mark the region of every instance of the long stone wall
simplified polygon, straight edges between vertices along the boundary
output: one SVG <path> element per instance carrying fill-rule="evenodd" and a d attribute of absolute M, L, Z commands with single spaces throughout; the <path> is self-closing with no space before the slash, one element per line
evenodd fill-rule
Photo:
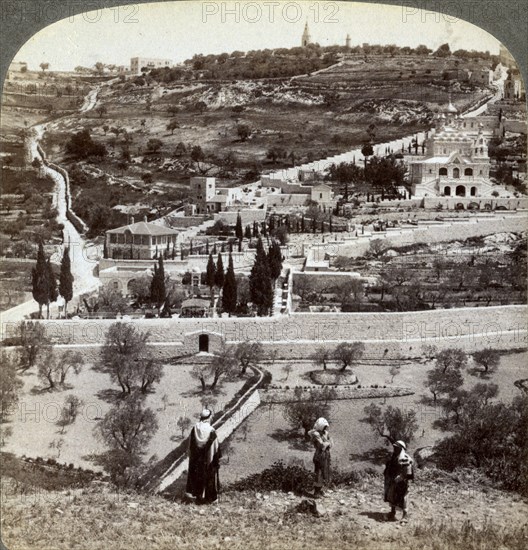
<path fill-rule="evenodd" d="M 523 216 L 510 214 L 501 218 L 477 218 L 466 222 L 458 221 L 450 223 L 441 222 L 427 226 L 420 226 L 409 229 L 396 229 L 385 232 L 377 232 L 370 236 L 361 236 L 342 242 L 331 242 L 314 246 L 314 259 L 323 260 L 326 254 L 356 257 L 364 255 L 369 248 L 371 239 L 385 239 L 389 246 L 397 247 L 420 243 L 433 243 L 446 242 L 454 240 L 464 240 L 472 237 L 485 236 L 502 232 L 518 232 L 528 229 L 527 218 Z"/>
<path fill-rule="evenodd" d="M 310 356 L 318 346 L 325 345 L 332 348 L 344 341 L 361 341 L 365 343 L 365 357 L 371 359 L 406 357 L 416 357 L 422 354 L 424 345 L 435 345 L 439 348 L 456 346 L 471 351 L 485 347 L 495 347 L 499 349 L 518 349 L 526 346 L 528 308 L 524 306 L 501 306 L 497 307 L 467 308 L 398 313 L 300 313 L 272 318 L 166 319 L 145 319 L 133 321 L 139 330 L 149 331 L 159 357 L 183 356 L 199 352 L 200 334 L 208 334 L 209 351 L 219 350 L 224 341 L 234 343 L 246 340 L 260 341 L 267 351 L 276 351 L 279 358 L 305 358 Z M 41 321 L 53 343 L 62 345 L 64 349 L 81 346 L 82 353 L 93 354 L 103 342 L 106 332 L 114 320 L 51 320 Z M 16 324 L 5 323 L 2 327 L 2 336 L 15 336 Z"/>

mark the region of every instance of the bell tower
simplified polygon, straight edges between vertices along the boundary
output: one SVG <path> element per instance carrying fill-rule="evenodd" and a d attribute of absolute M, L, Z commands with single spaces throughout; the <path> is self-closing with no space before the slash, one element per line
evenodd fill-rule
<path fill-rule="evenodd" d="M 305 47 L 311 44 L 311 37 L 308 25 L 308 22 L 306 22 L 304 30 L 302 37 L 302 47 Z"/>

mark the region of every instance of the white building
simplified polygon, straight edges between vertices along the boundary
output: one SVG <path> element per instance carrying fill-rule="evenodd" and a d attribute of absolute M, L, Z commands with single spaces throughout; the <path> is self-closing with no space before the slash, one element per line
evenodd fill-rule
<path fill-rule="evenodd" d="M 413 195 L 417 197 L 439 196 L 480 197 L 490 196 L 495 189 L 489 178 L 490 168 L 490 159 L 488 153 L 488 145 L 489 135 L 485 135 L 481 122 L 476 132 L 468 127 L 471 119 L 459 119 L 457 109 L 450 103 L 445 113 L 441 114 L 437 122 L 437 130 L 426 143 L 427 153 L 424 158 L 409 163 L 410 180 Z"/>
<path fill-rule="evenodd" d="M 131 58 L 130 65 L 130 69 L 132 74 L 140 75 L 143 68 L 145 68 L 149 70 L 158 68 L 171 67 L 172 65 L 172 60 L 167 59 L 149 58 L 139 57 Z"/>

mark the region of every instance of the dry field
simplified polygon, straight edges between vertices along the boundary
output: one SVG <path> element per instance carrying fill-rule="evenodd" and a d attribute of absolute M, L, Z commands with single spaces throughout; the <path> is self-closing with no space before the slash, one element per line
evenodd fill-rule
<path fill-rule="evenodd" d="M 3 450 L 20 456 L 53 458 L 60 462 L 97 470 L 89 455 L 104 452 L 104 446 L 94 437 L 93 430 L 97 422 L 109 409 L 117 397 L 108 375 L 93 371 L 90 365 L 85 365 L 79 376 L 71 375 L 66 381 L 71 386 L 63 391 L 42 391 L 42 384 L 33 372 L 22 376 L 24 384 L 18 405 L 6 426 L 12 428 L 13 433 L 7 440 Z M 176 426 L 179 416 L 187 416 L 194 421 L 202 408 L 198 382 L 189 376 L 192 365 L 165 365 L 162 380 L 146 398 L 145 404 L 155 412 L 159 426 L 148 447 L 146 458 L 156 455 L 160 460 L 181 442 L 181 430 Z M 62 432 L 57 422 L 66 399 L 71 394 L 84 401 L 76 421 Z M 244 379 L 231 382 L 225 382 L 214 397 L 218 401 L 213 410 L 221 410 L 243 384 Z"/>

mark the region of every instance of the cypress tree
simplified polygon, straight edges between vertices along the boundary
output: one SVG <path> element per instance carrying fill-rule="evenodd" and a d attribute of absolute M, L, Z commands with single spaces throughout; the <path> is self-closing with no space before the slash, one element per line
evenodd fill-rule
<path fill-rule="evenodd" d="M 261 232 L 262 236 L 267 237 L 267 226 L 265 221 L 264 220 L 261 224 Z"/>
<path fill-rule="evenodd" d="M 275 280 L 279 277 L 282 269 L 282 254 L 279 243 L 274 240 L 269 248 L 268 255 L 268 262 L 271 279 Z"/>
<path fill-rule="evenodd" d="M 332 224 L 333 220 L 332 215 L 330 215 L 329 222 L 329 232 L 332 233 L 333 231 L 333 222 Z"/>
<path fill-rule="evenodd" d="M 245 228 L 245 235 L 244 235 L 249 241 L 252 237 L 251 226 L 249 225 L 248 224 Z"/>
<path fill-rule="evenodd" d="M 209 257 L 206 270 L 205 283 L 210 288 L 212 293 L 212 289 L 215 284 L 215 275 L 216 269 L 212 254 L 209 254 Z"/>
<path fill-rule="evenodd" d="M 32 295 L 39 305 L 39 318 L 42 318 L 42 306 L 48 302 L 48 271 L 42 242 L 40 242 L 38 248 L 36 265 L 32 270 Z"/>
<path fill-rule="evenodd" d="M 158 265 L 154 264 L 154 274 L 151 283 L 151 294 L 150 298 L 156 305 L 159 313 L 161 306 L 165 301 L 166 297 L 165 278 L 164 267 L 163 262 L 163 258 L 160 256 L 158 260 Z"/>
<path fill-rule="evenodd" d="M 205 252 L 208 256 L 210 252 L 209 247 L 209 242 L 207 239 L 206 244 L 206 248 Z"/>
<path fill-rule="evenodd" d="M 273 215 L 271 215 L 269 221 L 269 233 L 272 233 L 275 228 L 275 219 Z"/>
<path fill-rule="evenodd" d="M 262 240 L 259 238 L 257 242 L 255 261 L 250 274 L 249 279 L 250 292 L 252 301 L 257 308 L 257 312 L 259 316 L 269 315 L 273 304 L 273 286 L 269 268 L 268 259 L 263 247 Z"/>
<path fill-rule="evenodd" d="M 68 302 L 73 298 L 73 284 L 74 278 L 71 272 L 71 264 L 69 254 L 69 248 L 65 246 L 61 263 L 59 281 L 59 292 L 65 302 L 64 312 L 65 318 L 67 315 L 67 308 Z"/>
<path fill-rule="evenodd" d="M 321 233 L 324 233 L 325 231 L 325 222 L 323 218 L 321 221 Z"/>
<path fill-rule="evenodd" d="M 233 265 L 232 254 L 229 255 L 228 268 L 224 280 L 222 294 L 222 309 L 231 315 L 236 312 L 237 302 L 237 284 Z"/>
<path fill-rule="evenodd" d="M 241 218 L 240 213 L 238 213 L 237 216 L 235 231 L 235 236 L 236 234 L 237 239 L 241 240 L 243 237 L 242 219 Z"/>
<path fill-rule="evenodd" d="M 51 264 L 50 258 L 48 258 L 46 263 L 47 277 L 48 284 L 47 287 L 47 299 L 46 303 L 47 309 L 47 317 L 49 320 L 49 310 L 50 304 L 56 301 L 58 297 L 57 280 Z"/>
<path fill-rule="evenodd" d="M 219 253 L 218 255 L 215 274 L 215 284 L 220 290 L 223 286 L 225 277 L 224 270 L 223 262 L 221 254 Z"/>
<path fill-rule="evenodd" d="M 315 235 L 316 231 L 316 220 L 315 216 L 312 220 L 312 231 Z"/>
<path fill-rule="evenodd" d="M 303 213 L 301 220 L 301 232 L 304 233 L 305 231 L 305 218 Z"/>

